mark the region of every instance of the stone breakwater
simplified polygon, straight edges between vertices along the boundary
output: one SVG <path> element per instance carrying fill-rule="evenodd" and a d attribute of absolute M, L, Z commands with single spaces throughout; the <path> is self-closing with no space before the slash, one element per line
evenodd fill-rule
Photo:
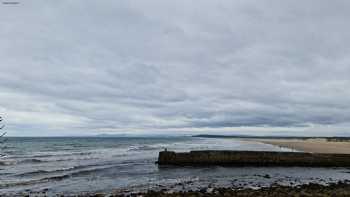
<path fill-rule="evenodd" d="M 167 151 L 160 151 L 157 163 L 160 165 L 176 165 L 180 166 L 193 165 L 214 165 L 237 166 L 294 166 L 317 167 L 350 167 L 350 154 L 326 154 L 314 153 L 292 152 L 276 152 L 254 151 L 229 151 L 206 150 L 202 151 L 179 152 Z"/>

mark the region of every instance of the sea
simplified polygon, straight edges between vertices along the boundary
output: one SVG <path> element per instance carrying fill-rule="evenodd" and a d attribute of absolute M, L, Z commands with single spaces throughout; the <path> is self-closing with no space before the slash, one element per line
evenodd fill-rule
<path fill-rule="evenodd" d="M 185 191 L 216 187 L 235 187 L 239 188 L 246 187 L 253 188 L 266 187 L 273 184 L 286 185 L 298 185 L 312 182 L 313 183 L 327 184 L 333 182 L 342 181 L 350 179 L 350 168 L 316 168 L 294 167 L 226 167 L 217 166 L 205 167 L 187 167 L 159 166 L 155 164 L 159 151 L 166 149 L 170 151 L 213 150 L 242 150 L 275 151 L 296 151 L 249 140 L 189 137 L 38 137 L 34 138 L 26 137 L 10 137 L 1 150 L 6 156 L 0 158 L 0 194 L 9 196 L 33 193 L 43 193 L 53 196 L 59 194 L 65 195 L 102 193 L 128 193 L 151 190 Z"/>

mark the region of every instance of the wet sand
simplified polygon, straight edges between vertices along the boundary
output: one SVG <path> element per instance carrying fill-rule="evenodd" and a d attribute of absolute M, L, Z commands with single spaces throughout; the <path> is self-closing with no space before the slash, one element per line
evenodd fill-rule
<path fill-rule="evenodd" d="M 255 141 L 258 141 L 264 143 L 278 146 L 292 149 L 305 152 L 316 153 L 333 153 L 346 154 L 350 154 L 350 142 L 340 142 L 328 141 L 325 139 L 310 139 L 306 140 L 292 139 L 258 139 Z"/>

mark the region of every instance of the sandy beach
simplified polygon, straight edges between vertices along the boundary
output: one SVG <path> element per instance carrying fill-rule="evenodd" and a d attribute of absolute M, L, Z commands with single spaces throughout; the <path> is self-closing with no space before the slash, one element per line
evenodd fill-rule
<path fill-rule="evenodd" d="M 257 139 L 257 141 L 264 143 L 278 146 L 288 148 L 294 149 L 299 151 L 315 153 L 333 153 L 350 154 L 350 142 L 340 142 L 328 141 L 325 139 L 310 139 L 306 140 L 292 139 Z"/>

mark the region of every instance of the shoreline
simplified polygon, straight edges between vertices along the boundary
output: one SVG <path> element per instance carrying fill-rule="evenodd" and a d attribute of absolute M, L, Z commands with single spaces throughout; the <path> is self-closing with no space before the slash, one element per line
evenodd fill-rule
<path fill-rule="evenodd" d="M 346 154 L 350 154 L 350 142 L 342 142 L 328 141 L 324 139 L 309 139 L 305 140 L 297 139 L 252 139 L 252 140 L 263 143 L 290 149 L 304 152 L 315 153 Z"/>

